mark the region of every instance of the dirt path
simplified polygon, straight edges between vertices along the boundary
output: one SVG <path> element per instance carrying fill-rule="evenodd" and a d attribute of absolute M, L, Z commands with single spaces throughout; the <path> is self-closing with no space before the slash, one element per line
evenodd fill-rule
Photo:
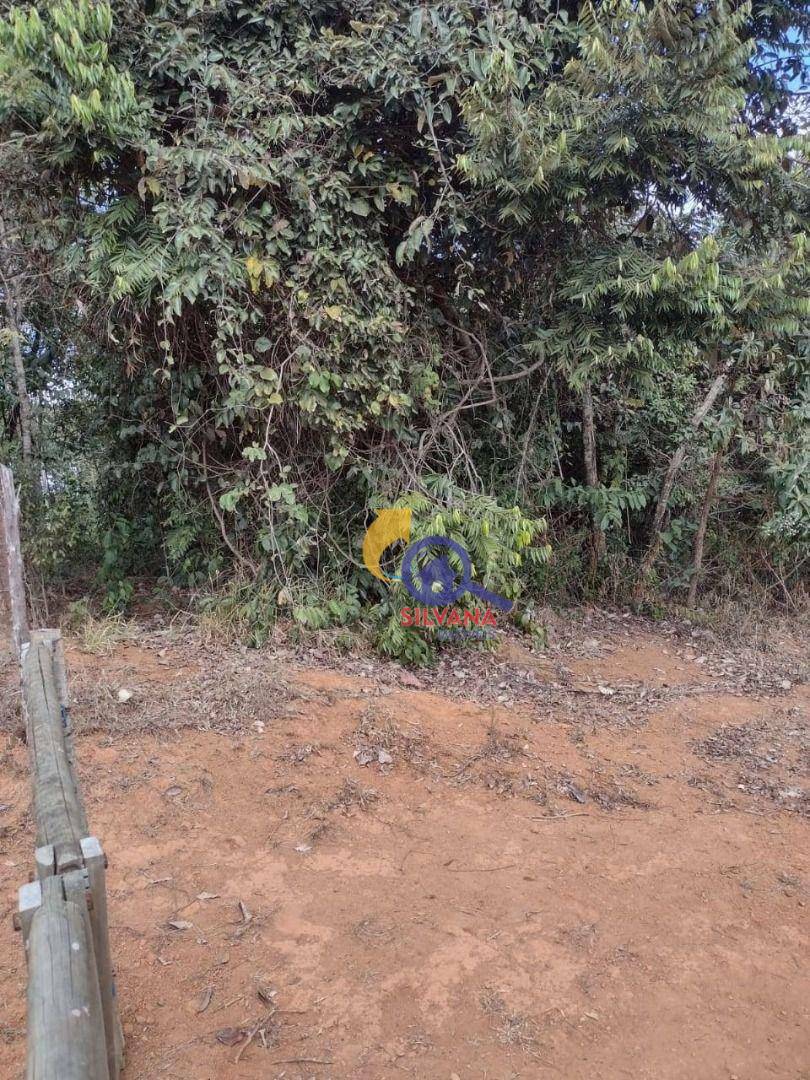
<path fill-rule="evenodd" d="M 808 947 L 808 690 L 797 679 L 796 649 L 758 658 L 703 641 L 606 620 L 538 659 L 517 643 L 416 678 L 394 666 L 315 653 L 302 665 L 295 657 L 198 648 L 158 631 L 106 658 L 70 651 L 81 734 L 77 747 L 90 819 L 110 854 L 111 932 L 129 1055 L 126 1078 L 317 1078 L 321 1080 L 565 1078 L 569 1080 L 806 1080 L 810 1075 Z M 24 960 L 11 924 L 15 890 L 29 868 L 31 840 L 25 750 L 10 734 L 0 777 L 0 986 L 0 1076 L 21 1076 L 25 1050 Z M 131 701 L 117 703 L 119 688 L 132 688 Z"/>

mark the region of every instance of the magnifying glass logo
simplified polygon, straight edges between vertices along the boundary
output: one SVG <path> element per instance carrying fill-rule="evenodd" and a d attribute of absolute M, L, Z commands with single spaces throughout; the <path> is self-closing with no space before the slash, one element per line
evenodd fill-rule
<path fill-rule="evenodd" d="M 403 558 L 402 571 L 402 580 L 411 595 L 425 605 L 451 605 L 465 593 L 469 593 L 492 606 L 507 612 L 513 607 L 513 602 L 495 593 L 490 592 L 472 580 L 472 569 L 469 555 L 462 545 L 446 537 L 433 535 L 416 542 L 408 547 Z M 435 554 L 420 567 L 416 561 L 423 552 L 443 548 L 449 554 Z M 461 568 L 454 568 L 450 560 L 449 551 L 455 555 Z"/>

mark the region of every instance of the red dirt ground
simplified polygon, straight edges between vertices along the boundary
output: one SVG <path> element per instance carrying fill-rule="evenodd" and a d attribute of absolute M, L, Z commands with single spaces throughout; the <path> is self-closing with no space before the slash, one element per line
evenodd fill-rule
<path fill-rule="evenodd" d="M 752 684 L 746 661 L 718 644 L 707 657 L 684 641 L 635 626 L 602 628 L 593 647 L 538 657 L 514 643 L 498 656 L 416 679 L 390 664 L 281 662 L 280 694 L 261 693 L 244 725 L 217 730 L 216 717 L 184 730 L 95 726 L 76 740 L 88 814 L 108 853 L 112 945 L 128 1052 L 126 1080 L 242 1078 L 501 1080 L 562 1077 L 566 1080 L 797 1080 L 810 1078 L 806 776 L 808 690 L 767 665 Z M 0 778 L 0 986 L 0 1076 L 22 1076 L 25 1051 L 25 966 L 21 943 L 10 927 L 16 888 L 28 875 L 32 846 L 25 747 L 9 733 Z M 109 658 L 69 651 L 72 679 L 105 695 L 113 714 L 119 687 L 136 684 L 139 698 L 178 686 L 174 709 L 220 676 L 218 652 L 191 663 L 188 648 L 119 646 Z M 233 651 L 247 672 L 255 661 Z"/>

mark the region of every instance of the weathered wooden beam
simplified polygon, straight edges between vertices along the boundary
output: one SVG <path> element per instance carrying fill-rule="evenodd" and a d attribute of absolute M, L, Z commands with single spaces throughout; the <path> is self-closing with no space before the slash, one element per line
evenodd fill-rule
<path fill-rule="evenodd" d="M 67 675 L 67 670 L 61 633 L 59 629 L 34 629 L 30 631 L 32 644 L 43 642 L 51 650 L 54 680 L 59 701 L 65 749 L 73 776 L 77 799 L 86 827 L 87 821 L 85 804 L 78 776 L 70 712 L 70 704 Z"/>
<path fill-rule="evenodd" d="M 37 834 L 37 846 L 53 845 L 55 853 L 55 873 L 82 866 L 81 841 L 89 832 L 68 743 L 65 737 L 65 723 L 55 676 L 52 645 L 49 641 L 35 640 L 22 649 L 23 707 L 32 772 L 34 812 Z"/>
<path fill-rule="evenodd" d="M 38 879 L 27 883 L 18 889 L 18 911 L 14 919 L 14 928 L 22 932 L 23 945 L 27 955 L 27 945 L 31 926 L 34 915 L 41 905 L 42 901 L 41 885 Z"/>
<path fill-rule="evenodd" d="M 6 626 L 6 632 L 15 656 L 19 656 L 21 645 L 29 639 L 29 632 L 26 605 L 23 566 L 19 530 L 19 504 L 11 471 L 6 465 L 0 465 L 0 613 Z"/>
<path fill-rule="evenodd" d="M 52 651 L 54 676 L 60 705 L 64 712 L 69 712 L 70 706 L 66 664 L 61 631 L 55 628 L 31 629 L 28 636 L 31 642 L 43 642 L 48 643 Z"/>
<path fill-rule="evenodd" d="M 28 1025 L 27 1080 L 109 1080 L 102 1011 L 90 925 L 81 881 L 67 875 L 47 878 L 41 882 L 42 902 L 31 919 L 27 943 L 28 965 Z"/>
<path fill-rule="evenodd" d="M 92 904 L 90 914 L 106 1038 L 108 1069 L 111 1080 L 117 1080 L 123 1067 L 125 1044 L 119 1013 L 110 951 L 106 887 L 106 873 L 107 859 L 97 837 L 82 838 L 81 846 Z"/>

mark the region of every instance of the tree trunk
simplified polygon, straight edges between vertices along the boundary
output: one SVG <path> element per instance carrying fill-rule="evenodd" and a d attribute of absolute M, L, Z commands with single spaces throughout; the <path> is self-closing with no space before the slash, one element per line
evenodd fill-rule
<path fill-rule="evenodd" d="M 18 316 L 19 308 L 17 301 L 16 289 L 14 281 L 6 277 L 4 289 L 7 325 L 9 332 L 16 393 L 18 401 L 22 456 L 24 470 L 30 479 L 33 472 L 32 427 L 32 410 L 27 388 L 27 379 L 20 345 L 19 322 Z"/>
<path fill-rule="evenodd" d="M 660 537 L 670 498 L 676 479 L 687 453 L 691 434 L 697 430 L 709 412 L 718 396 L 725 386 L 728 372 L 728 364 L 713 381 L 703 400 L 690 420 L 690 433 L 680 444 L 670 460 L 662 485 L 656 506 L 651 531 L 650 542 L 642 560 L 640 571 L 639 589 L 643 586 L 643 582 L 653 567 L 660 547 Z"/>
<path fill-rule="evenodd" d="M 599 487 L 598 465 L 597 461 L 593 401 L 590 383 L 586 383 L 582 390 L 582 417 L 583 455 L 587 486 L 592 492 Z M 594 571 L 606 554 L 606 544 L 604 532 L 597 523 L 593 506 L 591 512 L 592 567 Z"/>
<path fill-rule="evenodd" d="M 32 409 L 27 387 L 27 381 L 20 343 L 19 327 L 21 311 L 18 286 L 10 261 L 10 255 L 8 251 L 9 238 L 3 218 L 0 216 L 0 239 L 4 248 L 0 253 L 0 280 L 3 289 L 6 312 L 6 320 L 9 333 L 16 394 L 18 401 L 22 456 L 25 475 L 29 477 L 33 474 L 32 428 Z"/>
<path fill-rule="evenodd" d="M 725 447 L 720 447 L 713 456 L 710 468 L 708 482 L 701 510 L 700 518 L 694 539 L 693 552 L 693 565 L 687 600 L 688 608 L 695 608 L 698 582 L 702 567 L 705 539 L 711 506 L 715 498 L 725 451 Z"/>

